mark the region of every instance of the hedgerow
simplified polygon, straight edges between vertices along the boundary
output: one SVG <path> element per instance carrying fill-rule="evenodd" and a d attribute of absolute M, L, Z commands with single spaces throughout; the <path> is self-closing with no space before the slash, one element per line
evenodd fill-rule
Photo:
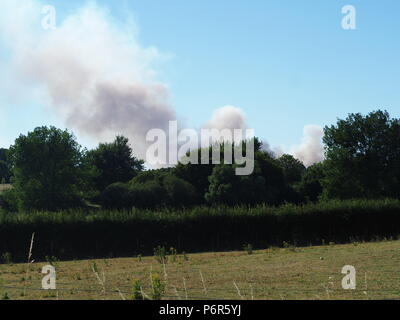
<path fill-rule="evenodd" d="M 189 209 L 129 210 L 100 210 L 96 211 L 76 210 L 57 212 L 15 213 L 0 212 L 0 253 L 10 252 L 14 260 L 25 260 L 32 232 L 36 232 L 33 252 L 36 259 L 42 259 L 46 256 L 54 256 L 60 259 L 72 259 L 117 256 L 135 256 L 139 254 L 151 254 L 157 246 L 173 247 L 182 252 L 242 250 L 244 244 L 250 244 L 256 249 L 278 246 L 285 242 L 298 246 L 315 245 L 332 242 L 343 243 L 355 240 L 359 241 L 400 236 L 400 200 L 384 199 L 380 200 L 359 200 L 331 201 L 298 206 L 294 205 L 284 205 L 277 208 L 263 205 L 255 207 L 197 207 Z"/>

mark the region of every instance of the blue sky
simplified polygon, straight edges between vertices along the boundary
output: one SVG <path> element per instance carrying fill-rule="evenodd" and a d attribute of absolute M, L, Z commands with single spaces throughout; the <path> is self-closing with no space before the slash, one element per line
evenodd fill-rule
<path fill-rule="evenodd" d="M 400 43 L 399 39 L 400 23 L 400 2 L 396 0 L 349 0 L 345 1 L 289 0 L 270 1 L 266 0 L 201 0 L 163 0 L 119 1 L 97 0 L 98 4 L 108 8 L 115 20 L 122 21 L 128 14 L 133 15 L 139 30 L 139 43 L 145 47 L 153 46 L 171 58 L 158 65 L 158 78 L 169 86 L 172 105 L 188 126 L 199 127 L 208 120 L 215 109 L 227 105 L 239 107 L 245 112 L 249 126 L 255 129 L 256 135 L 265 139 L 273 146 L 289 147 L 300 143 L 305 125 L 314 124 L 323 126 L 331 124 L 351 112 L 367 113 L 378 108 L 387 109 L 392 116 L 400 117 Z M 0 88 L 0 142 L 5 146 L 13 141 L 19 133 L 25 133 L 40 124 L 54 124 L 62 127 L 64 123 L 41 105 L 41 99 L 24 101 L 24 90 L 19 91 L 21 101 L 14 104 L 29 105 L 29 109 L 12 105 Z M 56 6 L 59 22 L 85 3 L 77 0 L 49 0 L 45 3 Z M 341 26 L 341 8 L 348 4 L 354 5 L 357 11 L 357 30 L 343 30 Z"/>

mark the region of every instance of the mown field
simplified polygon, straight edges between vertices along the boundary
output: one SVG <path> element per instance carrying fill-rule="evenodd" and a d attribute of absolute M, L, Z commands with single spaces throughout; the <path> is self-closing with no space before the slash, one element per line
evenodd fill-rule
<path fill-rule="evenodd" d="M 131 299 L 134 280 L 140 280 L 143 293 L 150 298 L 152 294 L 151 276 L 160 275 L 161 283 L 167 287 L 163 299 L 285 299 L 400 299 L 400 240 L 364 243 L 354 243 L 343 245 L 328 244 L 321 246 L 297 248 L 289 245 L 285 248 L 272 248 L 251 252 L 246 250 L 231 252 L 169 255 L 166 264 L 160 264 L 154 256 L 60 262 L 52 261 L 57 271 L 57 290 L 41 291 L 41 269 L 48 262 L 35 262 L 31 264 L 14 264 L 0 265 L 0 290 L 2 298 L 23 299 Z M 356 269 L 356 290 L 343 290 L 341 285 L 342 277 L 341 270 L 344 265 L 353 265 Z"/>

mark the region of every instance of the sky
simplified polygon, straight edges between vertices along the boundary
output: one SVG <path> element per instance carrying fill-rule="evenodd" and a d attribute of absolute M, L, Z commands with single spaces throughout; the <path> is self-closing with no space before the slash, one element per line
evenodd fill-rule
<path fill-rule="evenodd" d="M 118 133 L 128 133 L 132 139 L 141 139 L 145 130 L 170 118 L 175 118 L 185 127 L 197 129 L 214 122 L 223 113 L 221 122 L 228 118 L 255 130 L 255 135 L 267 142 L 272 149 L 295 154 L 306 162 L 315 162 L 315 156 L 303 154 L 309 152 L 320 153 L 320 128 L 356 112 L 367 113 L 377 109 L 386 109 L 394 117 L 400 117 L 400 42 L 398 37 L 400 29 L 400 2 L 396 0 L 297 0 L 229 0 L 140 0 L 110 1 L 48 0 L 44 2 L 28 0 L 2 0 L 3 9 L 0 14 L 0 147 L 8 147 L 20 133 L 25 134 L 40 125 L 52 125 L 73 130 L 81 144 L 90 148 Z M 57 31 L 43 30 L 41 8 L 45 5 L 55 6 Z M 344 16 L 341 11 L 344 5 L 353 5 L 356 10 L 356 30 L 343 30 L 341 23 Z M 130 131 L 127 121 L 139 129 Z M 124 108 L 129 108 L 132 112 L 125 114 Z"/>

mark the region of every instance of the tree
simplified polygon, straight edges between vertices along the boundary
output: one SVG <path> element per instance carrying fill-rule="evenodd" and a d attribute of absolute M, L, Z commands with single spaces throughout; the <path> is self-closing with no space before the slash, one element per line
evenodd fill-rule
<path fill-rule="evenodd" d="M 81 178 L 81 171 L 82 151 L 74 136 L 67 130 L 63 131 L 54 127 L 38 127 L 33 132 L 29 132 L 26 136 L 21 134 L 16 140 L 14 145 L 10 148 L 9 157 L 14 178 L 13 189 L 15 193 L 19 209 L 34 210 L 55 210 L 68 208 L 80 205 Z"/>
<path fill-rule="evenodd" d="M 264 203 L 272 205 L 279 204 L 286 200 L 291 201 L 295 198 L 293 194 L 295 192 L 287 186 L 282 169 L 279 164 L 271 155 L 264 151 L 258 150 L 255 154 L 255 166 L 254 171 L 251 175 L 245 176 L 236 176 L 235 171 L 236 165 L 219 165 L 214 168 L 212 174 L 209 178 L 209 189 L 205 196 L 208 203 L 214 204 L 221 203 L 229 205 L 245 204 L 252 205 L 260 203 Z"/>
<path fill-rule="evenodd" d="M 219 164 L 212 164 L 212 146 L 206 148 L 191 151 L 197 156 L 197 164 L 183 164 L 180 162 L 174 169 L 173 173 L 178 177 L 188 182 L 194 186 L 199 196 L 204 200 L 205 195 L 209 190 L 210 183 L 209 178 L 213 173 L 214 168 Z M 243 154 L 246 149 L 245 141 L 243 141 L 238 145 L 228 142 L 218 143 L 213 146 L 219 148 L 220 158 L 220 163 L 224 163 L 225 147 L 231 147 L 233 152 L 234 148 L 241 149 Z M 262 146 L 262 142 L 256 137 L 252 139 L 254 143 L 254 149 L 255 153 L 261 150 Z M 202 164 L 202 151 L 208 158 L 208 164 Z"/>
<path fill-rule="evenodd" d="M 7 154 L 8 154 L 8 150 L 6 149 L 0 149 L 0 183 L 9 183 L 11 177 L 10 166 Z"/>
<path fill-rule="evenodd" d="M 296 159 L 291 155 L 285 154 L 278 158 L 277 160 L 280 166 L 282 167 L 283 171 L 286 181 L 289 185 L 293 185 L 296 183 L 300 182 L 302 176 L 306 170 L 306 168 L 302 162 L 297 159 Z"/>
<path fill-rule="evenodd" d="M 325 176 L 324 165 L 323 161 L 322 163 L 317 163 L 307 168 L 305 172 L 302 177 L 301 181 L 299 184 L 298 188 L 302 196 L 308 201 L 316 202 L 321 196 L 323 191 L 322 182 Z"/>
<path fill-rule="evenodd" d="M 194 186 L 190 183 L 174 175 L 173 170 L 168 168 L 164 169 L 152 170 L 142 172 L 128 183 L 131 189 L 137 192 L 144 189 L 151 190 L 150 200 L 153 204 L 153 206 L 175 206 L 175 207 L 196 205 L 200 203 L 200 198 Z M 139 202 L 139 198 L 138 200 L 135 202 Z"/>
<path fill-rule="evenodd" d="M 86 158 L 87 163 L 95 168 L 97 172 L 97 175 L 94 179 L 94 183 L 97 190 L 102 191 L 108 186 L 114 183 L 120 182 L 125 183 L 129 181 L 136 176 L 138 172 L 142 171 L 144 167 L 144 162 L 134 157 L 132 149 L 129 144 L 128 139 L 122 136 L 117 136 L 113 143 L 102 143 L 94 150 L 88 151 Z"/>
<path fill-rule="evenodd" d="M 351 114 L 344 120 L 338 120 L 336 125 L 324 128 L 325 134 L 323 140 L 326 146 L 326 166 L 325 170 L 326 176 L 323 183 L 325 196 L 329 198 L 355 198 L 366 197 L 370 198 L 387 197 L 399 197 L 400 193 L 400 119 L 390 119 L 389 113 L 379 110 L 369 113 L 366 117 L 359 114 Z"/>
<path fill-rule="evenodd" d="M 256 204 L 264 201 L 266 193 L 265 184 L 265 179 L 259 175 L 254 174 L 249 176 L 236 176 L 235 171 L 236 165 L 230 165 L 222 164 L 215 167 L 212 174 L 209 178 L 210 183 L 209 190 L 206 194 L 205 197 L 208 203 L 213 204 L 238 205 L 241 204 Z"/>

